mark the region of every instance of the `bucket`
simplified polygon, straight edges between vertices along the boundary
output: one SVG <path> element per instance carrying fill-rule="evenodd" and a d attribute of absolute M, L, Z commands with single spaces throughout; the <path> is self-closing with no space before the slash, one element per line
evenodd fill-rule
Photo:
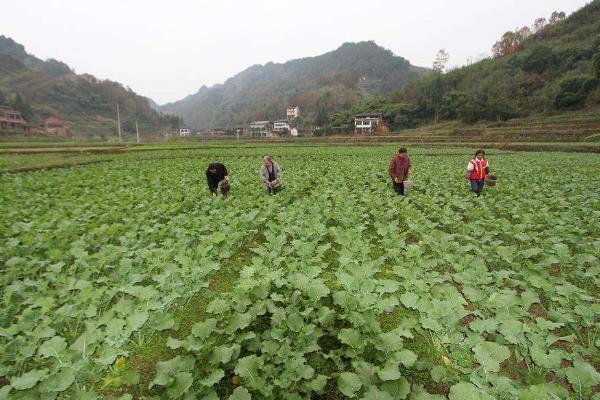
<path fill-rule="evenodd" d="M 485 183 L 489 186 L 495 186 L 497 179 L 497 177 L 492 175 L 489 175 L 485 177 Z"/>

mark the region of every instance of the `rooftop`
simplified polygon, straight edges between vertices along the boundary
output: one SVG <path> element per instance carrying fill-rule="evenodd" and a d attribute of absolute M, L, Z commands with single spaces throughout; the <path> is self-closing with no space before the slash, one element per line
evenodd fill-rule
<path fill-rule="evenodd" d="M 363 113 L 361 114 L 357 114 L 356 113 L 355 118 L 381 118 L 383 114 L 379 113 Z"/>

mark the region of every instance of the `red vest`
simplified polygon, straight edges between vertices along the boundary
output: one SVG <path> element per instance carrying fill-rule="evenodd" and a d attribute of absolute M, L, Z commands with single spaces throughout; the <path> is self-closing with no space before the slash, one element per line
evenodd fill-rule
<path fill-rule="evenodd" d="M 481 180 L 485 179 L 486 175 L 486 169 L 488 165 L 488 163 L 486 159 L 480 160 L 474 159 L 469 162 L 473 167 L 473 170 L 471 171 L 470 178 L 472 180 Z"/>

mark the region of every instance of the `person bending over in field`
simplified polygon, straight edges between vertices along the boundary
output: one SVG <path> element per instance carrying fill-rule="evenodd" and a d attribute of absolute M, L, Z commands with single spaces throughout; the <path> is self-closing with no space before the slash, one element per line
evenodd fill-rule
<path fill-rule="evenodd" d="M 393 186 L 398 195 L 404 196 L 404 182 L 408 177 L 411 172 L 411 164 L 406 147 L 401 147 L 396 155 L 392 159 L 389 165 L 389 174 L 393 181 Z"/>
<path fill-rule="evenodd" d="M 217 197 L 217 191 L 220 187 L 222 196 L 227 197 L 230 187 L 228 173 L 226 167 L 221 163 L 211 163 L 206 170 L 206 174 L 208 186 L 211 193 L 213 197 Z"/>
<path fill-rule="evenodd" d="M 260 175 L 262 179 L 265 190 L 267 194 L 274 195 L 281 190 L 281 170 L 278 164 L 272 160 L 272 156 L 264 156 L 263 159 L 264 163 L 260 171 Z"/>
<path fill-rule="evenodd" d="M 479 197 L 483 190 L 486 176 L 490 171 L 489 163 L 485 157 L 485 151 L 480 149 L 475 153 L 475 157 L 468 162 L 467 170 L 465 175 L 465 179 L 470 182 L 471 186 L 471 190 Z"/>

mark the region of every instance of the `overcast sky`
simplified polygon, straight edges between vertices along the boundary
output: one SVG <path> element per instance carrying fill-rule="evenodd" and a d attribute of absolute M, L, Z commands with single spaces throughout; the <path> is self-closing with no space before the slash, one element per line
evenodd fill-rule
<path fill-rule="evenodd" d="M 27 51 L 43 59 L 54 58 L 67 63 L 79 73 L 89 73 L 101 78 L 117 81 L 160 103 L 177 100 L 196 92 L 200 86 L 220 83 L 251 65 L 317 55 L 330 51 L 349 41 L 373 40 L 416 65 L 429 67 L 438 49 L 445 48 L 450 54 L 450 65 L 463 65 L 467 59 L 489 51 L 494 42 L 506 31 L 531 24 L 536 17 L 548 17 L 555 9 L 569 14 L 586 4 L 586 0 L 422 0 L 415 1 L 385 0 L 296 0 L 219 0 L 101 0 L 0 0 L 0 8 L 11 11 L 0 21 L 0 33 L 9 36 L 26 47 Z"/>

